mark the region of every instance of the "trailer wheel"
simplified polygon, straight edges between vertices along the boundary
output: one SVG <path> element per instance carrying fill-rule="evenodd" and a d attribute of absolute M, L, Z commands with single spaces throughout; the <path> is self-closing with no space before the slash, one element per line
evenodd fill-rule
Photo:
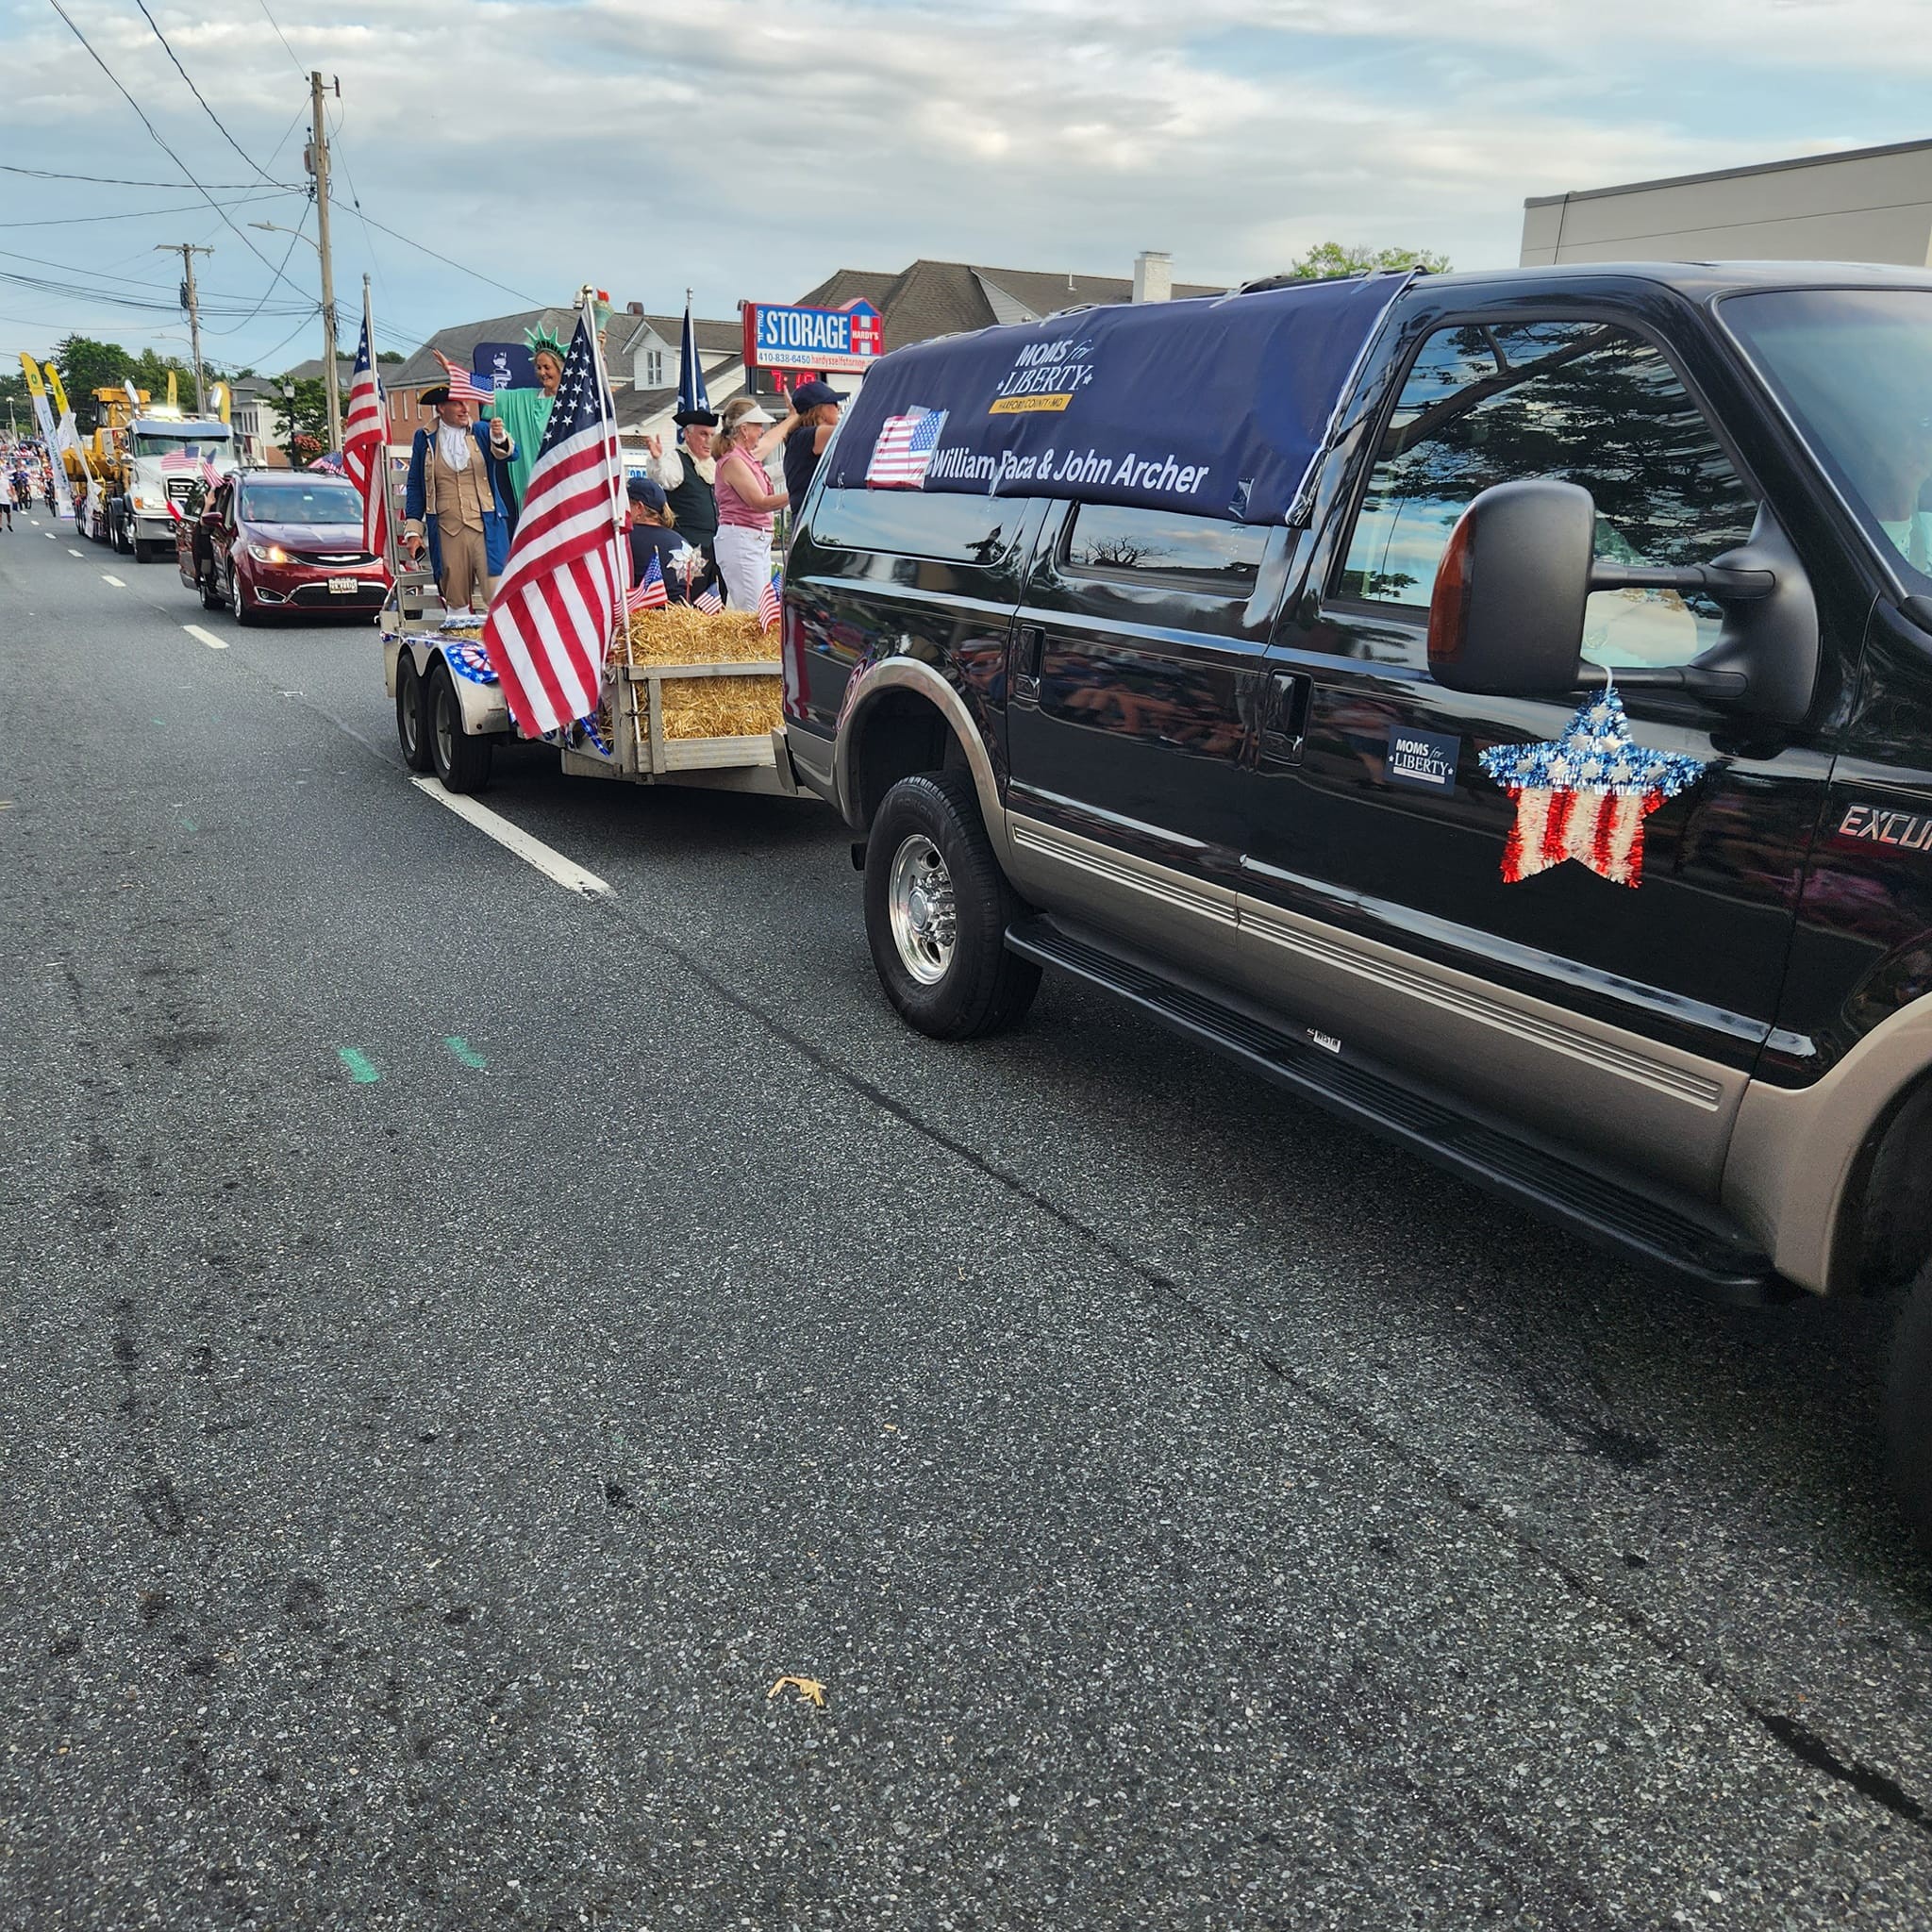
<path fill-rule="evenodd" d="M 409 646 L 404 644 L 398 652 L 395 698 L 397 733 L 405 762 L 410 771 L 421 773 L 429 770 L 432 764 L 425 686 Z"/>
<path fill-rule="evenodd" d="M 900 1015 L 916 1029 L 937 1039 L 971 1039 L 1002 1030 L 1024 1015 L 1039 988 L 1040 968 L 1006 948 L 1005 930 L 1022 908 L 998 865 L 983 825 L 973 780 L 966 772 L 938 772 L 904 777 L 887 791 L 869 832 L 863 897 L 869 946 L 883 988 Z"/>
<path fill-rule="evenodd" d="M 466 732 L 460 704 L 450 672 L 439 657 L 431 668 L 427 686 L 428 742 L 435 772 L 445 790 L 454 793 L 475 792 L 488 786 L 494 747 L 490 738 Z"/>

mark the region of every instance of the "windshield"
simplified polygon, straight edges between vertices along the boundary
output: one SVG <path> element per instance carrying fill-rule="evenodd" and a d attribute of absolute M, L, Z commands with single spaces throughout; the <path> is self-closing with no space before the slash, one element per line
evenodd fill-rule
<path fill-rule="evenodd" d="M 243 486 L 240 514 L 250 521 L 268 524 L 361 525 L 362 500 L 350 483 L 319 479 L 312 483 Z"/>
<path fill-rule="evenodd" d="M 1731 296 L 1721 305 L 1724 320 L 1865 524 L 1896 558 L 1932 583 L 1932 290 L 1843 290 L 1779 291 Z"/>
<path fill-rule="evenodd" d="M 178 434 L 143 430 L 134 437 L 134 454 L 141 456 L 158 456 L 175 452 L 213 458 L 227 453 L 228 439 L 202 426 L 191 431 L 185 428 Z"/>

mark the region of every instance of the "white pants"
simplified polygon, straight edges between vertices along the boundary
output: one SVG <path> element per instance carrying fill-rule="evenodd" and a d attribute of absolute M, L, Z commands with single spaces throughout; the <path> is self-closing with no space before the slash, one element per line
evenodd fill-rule
<path fill-rule="evenodd" d="M 761 595 L 772 575 L 772 539 L 769 531 L 722 524 L 716 534 L 715 546 L 718 566 L 724 587 L 729 607 L 756 615 Z"/>

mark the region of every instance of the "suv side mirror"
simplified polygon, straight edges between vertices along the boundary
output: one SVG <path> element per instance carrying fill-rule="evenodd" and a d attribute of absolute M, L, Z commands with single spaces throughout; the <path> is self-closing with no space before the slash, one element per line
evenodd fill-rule
<path fill-rule="evenodd" d="M 1594 561 L 1594 501 L 1582 487 L 1544 477 L 1497 485 L 1478 494 L 1464 510 L 1444 551 L 1431 601 L 1427 644 L 1430 674 L 1447 688 L 1488 694 L 1530 696 L 1563 693 L 1612 681 L 1602 668 L 1582 663 L 1580 653 L 1588 595 L 1594 590 L 1655 590 L 1711 597 L 1725 607 L 1724 624 L 1718 643 L 1690 664 L 1617 667 L 1613 682 L 1624 689 L 1676 690 L 1774 723 L 1797 724 L 1807 715 L 1816 685 L 1820 642 L 1815 605 L 1803 565 L 1767 507 L 1760 508 L 1748 542 L 1707 564 L 1666 567 L 1626 566 Z"/>
<path fill-rule="evenodd" d="M 1431 599 L 1427 641 L 1429 670 L 1437 681 L 1454 690 L 1497 694 L 1567 692 L 1578 683 L 1581 642 L 1593 558 L 1594 509 L 1590 491 L 1571 483 L 1541 477 L 1499 484 L 1480 492 L 1461 513 L 1442 557 Z"/>

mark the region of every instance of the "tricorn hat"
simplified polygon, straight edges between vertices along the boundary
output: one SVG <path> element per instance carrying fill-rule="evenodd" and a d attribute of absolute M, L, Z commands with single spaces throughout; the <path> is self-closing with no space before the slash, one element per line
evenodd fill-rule
<path fill-rule="evenodd" d="M 675 425 L 680 427 L 698 426 L 716 427 L 721 420 L 716 412 L 708 408 L 692 408 L 676 411 L 672 418 Z"/>
<path fill-rule="evenodd" d="M 419 399 L 422 405 L 427 407 L 436 407 L 449 402 L 451 398 L 448 384 L 439 384 L 426 388 L 422 391 Z"/>

